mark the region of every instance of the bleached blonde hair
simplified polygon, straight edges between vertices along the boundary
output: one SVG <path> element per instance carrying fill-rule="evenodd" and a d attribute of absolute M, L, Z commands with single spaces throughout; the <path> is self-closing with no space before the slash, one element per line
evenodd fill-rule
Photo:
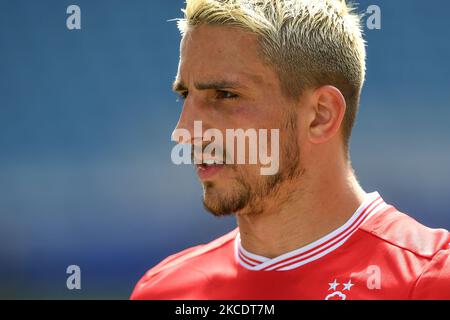
<path fill-rule="evenodd" d="M 200 25 L 221 25 L 238 27 L 256 34 L 261 48 L 262 57 L 274 66 L 279 76 L 283 90 L 289 97 L 298 98 L 304 88 L 318 87 L 324 85 L 333 85 L 341 91 L 346 100 L 347 108 L 343 123 L 343 135 L 347 147 L 359 104 L 359 99 L 365 76 L 365 44 L 362 33 L 360 19 L 353 7 L 347 4 L 345 0 L 187 0 L 183 19 L 178 19 L 178 27 L 184 36 L 190 28 Z"/>

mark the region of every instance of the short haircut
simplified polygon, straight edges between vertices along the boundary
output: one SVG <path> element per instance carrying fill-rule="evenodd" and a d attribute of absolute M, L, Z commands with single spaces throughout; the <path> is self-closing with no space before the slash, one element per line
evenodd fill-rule
<path fill-rule="evenodd" d="M 178 19 L 178 27 L 183 35 L 192 27 L 200 25 L 221 25 L 238 27 L 256 34 L 261 48 L 262 58 L 273 65 L 278 75 L 284 92 L 293 99 L 298 98 L 305 88 L 313 88 L 325 85 L 332 85 L 339 89 L 345 98 L 347 107 L 342 126 L 345 147 L 347 148 L 358 109 L 359 99 L 365 76 L 365 43 L 362 32 L 360 18 L 351 5 L 347 4 L 345 0 L 187 0 L 183 19 Z"/>

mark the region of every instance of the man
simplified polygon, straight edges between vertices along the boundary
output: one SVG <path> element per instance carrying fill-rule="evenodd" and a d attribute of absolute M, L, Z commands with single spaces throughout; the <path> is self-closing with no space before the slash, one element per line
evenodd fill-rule
<path fill-rule="evenodd" d="M 185 100 L 177 128 L 193 132 L 194 121 L 202 121 L 204 129 L 215 128 L 223 132 L 230 128 L 280 129 L 279 171 L 273 175 L 260 175 L 260 164 L 197 164 L 197 170 L 203 186 L 205 207 L 218 216 L 235 214 L 238 226 L 234 231 L 208 244 L 195 247 L 170 256 L 146 273 L 136 286 L 131 299 L 446 299 L 450 298 L 450 237 L 448 231 L 429 229 L 384 202 L 378 192 L 367 193 L 360 187 L 352 169 L 348 153 L 349 139 L 356 115 L 365 74 L 365 46 L 358 17 L 343 0 L 188 0 L 184 18 L 178 22 L 182 34 L 180 62 L 174 88 Z M 196 141 L 178 141 L 193 145 Z"/>

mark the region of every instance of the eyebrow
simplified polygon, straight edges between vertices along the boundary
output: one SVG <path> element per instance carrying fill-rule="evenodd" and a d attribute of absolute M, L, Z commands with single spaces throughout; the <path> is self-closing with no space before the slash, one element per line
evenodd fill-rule
<path fill-rule="evenodd" d="M 175 80 L 172 86 L 172 90 L 175 92 L 180 92 L 187 91 L 187 88 L 184 84 L 184 83 L 177 79 L 178 80 Z"/>
<path fill-rule="evenodd" d="M 216 80 L 216 81 L 196 83 L 194 85 L 197 90 L 214 90 L 233 89 L 241 87 L 247 87 L 241 83 L 235 81 L 223 80 Z M 175 80 L 172 87 L 173 91 L 177 92 L 181 92 L 186 91 L 188 90 L 187 86 L 181 81 L 179 80 Z"/>

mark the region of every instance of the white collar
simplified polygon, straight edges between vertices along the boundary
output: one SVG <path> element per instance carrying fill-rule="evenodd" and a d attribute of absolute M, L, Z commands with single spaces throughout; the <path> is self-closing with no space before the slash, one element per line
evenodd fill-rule
<path fill-rule="evenodd" d="M 272 259 L 254 254 L 249 252 L 242 247 L 239 233 L 237 233 L 235 240 L 235 254 L 238 262 L 247 269 L 257 271 L 282 271 L 291 270 L 318 259 L 337 249 L 344 244 L 366 219 L 388 206 L 381 197 L 378 192 L 374 192 L 366 194 L 366 198 L 352 216 L 345 224 L 317 240 L 301 248 L 283 254 L 277 257 Z"/>

